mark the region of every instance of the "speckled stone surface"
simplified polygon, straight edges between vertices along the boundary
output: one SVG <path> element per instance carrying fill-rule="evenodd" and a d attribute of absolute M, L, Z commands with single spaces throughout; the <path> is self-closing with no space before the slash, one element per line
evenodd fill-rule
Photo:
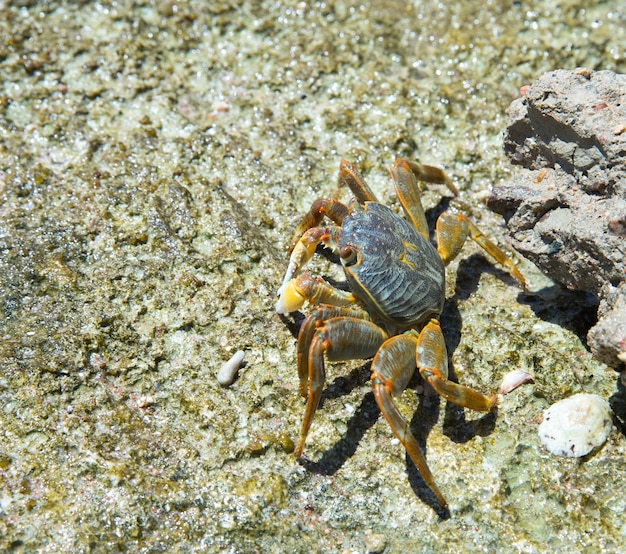
<path fill-rule="evenodd" d="M 36 2 L 0 2 L 0 447 L 0 550 L 20 552 L 188 551 L 253 552 L 618 552 L 626 540 L 625 393 L 612 371 L 595 361 L 581 340 L 593 322 L 595 308 L 587 299 L 557 290 L 526 261 L 517 260 L 532 286 L 526 294 L 472 244 L 449 269 L 448 298 L 441 322 L 458 380 L 486 392 L 496 389 L 504 373 L 517 368 L 534 374 L 535 381 L 505 396 L 498 413 L 486 416 L 456 409 L 424 391 L 419 380 L 399 401 L 451 506 L 444 518 L 379 414 L 368 383 L 368 365 L 361 362 L 328 364 L 328 387 L 307 442 L 306 459 L 299 465 L 291 453 L 303 412 L 295 367 L 295 322 L 272 313 L 276 291 L 286 267 L 285 247 L 296 220 L 317 196 L 334 194 L 339 158 L 354 160 L 378 196 L 397 210 L 387 168 L 399 154 L 445 168 L 462 193 L 452 203 L 507 250 L 502 221 L 483 207 L 491 186 L 513 175 L 501 148 L 506 108 L 524 86 L 554 67 L 625 70 L 625 13 L 617 0 L 591 7 L 573 2 L 376 2 L 343 2 Z M 543 452 L 536 431 L 545 407 L 578 391 L 609 398 L 618 423 L 603 448 L 588 460 L 563 460 Z M 220 366 L 241 348 L 247 361 L 235 383 L 224 389 L 215 378 Z M 431 222 L 442 206 L 438 186 L 423 195 Z M 331 274 L 324 259 L 312 269 Z"/>

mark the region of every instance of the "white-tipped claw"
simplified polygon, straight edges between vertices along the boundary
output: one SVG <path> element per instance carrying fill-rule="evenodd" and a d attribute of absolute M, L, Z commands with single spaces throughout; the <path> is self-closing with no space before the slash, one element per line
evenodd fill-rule
<path fill-rule="evenodd" d="M 299 289 L 295 286 L 295 279 L 291 279 L 280 287 L 278 291 L 279 297 L 275 307 L 275 311 L 280 314 L 287 314 L 296 311 L 304 304 L 305 298 Z"/>
<path fill-rule="evenodd" d="M 298 270 L 298 265 L 294 261 L 290 261 L 283 280 L 282 286 L 279 288 L 278 295 L 282 294 L 282 291 L 294 276 Z"/>

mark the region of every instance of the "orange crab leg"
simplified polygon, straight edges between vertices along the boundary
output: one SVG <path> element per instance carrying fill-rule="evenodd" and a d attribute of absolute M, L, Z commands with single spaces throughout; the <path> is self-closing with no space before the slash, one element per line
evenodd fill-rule
<path fill-rule="evenodd" d="M 444 496 L 438 488 L 424 456 L 408 424 L 399 411 L 392 398 L 397 396 L 403 391 L 415 370 L 415 354 L 418 341 L 412 334 L 405 334 L 390 338 L 382 346 L 374 358 L 372 365 L 373 392 L 383 415 L 394 433 L 406 450 L 419 471 L 424 481 L 433 492 L 442 507 L 446 508 L 447 504 Z"/>
<path fill-rule="evenodd" d="M 348 308 L 337 306 L 322 305 L 316 307 L 308 314 L 301 326 L 298 337 L 297 346 L 297 362 L 301 396 L 307 397 L 309 386 L 309 352 L 312 341 L 316 331 L 323 324 L 325 320 L 342 316 L 345 317 L 351 317 L 369 320 L 369 315 L 363 310 L 359 308 Z"/>
<path fill-rule="evenodd" d="M 305 232 L 312 228 L 317 227 L 325 216 L 332 220 L 335 224 L 340 226 L 343 220 L 348 213 L 348 209 L 345 205 L 334 198 L 331 199 L 319 198 L 314 201 L 309 210 L 297 226 L 290 241 L 288 251 L 292 252 L 298 242 Z"/>
<path fill-rule="evenodd" d="M 369 321 L 352 317 L 338 317 L 327 320 L 315 333 L 309 349 L 308 370 L 308 395 L 307 404 L 298 443 L 294 452 L 296 457 L 301 457 L 306 439 L 313 417 L 318 406 L 325 380 L 324 354 L 331 361 L 338 361 L 372 357 L 387 337 L 387 333 L 382 329 Z"/>
<path fill-rule="evenodd" d="M 279 313 L 287 313 L 294 310 L 283 311 L 288 308 L 282 307 L 283 297 L 283 293 L 286 289 L 290 281 L 296 276 L 299 271 L 312 257 L 317 247 L 320 243 L 324 244 L 336 250 L 338 237 L 340 232 L 340 228 L 335 226 L 327 227 L 314 227 L 308 230 L 300 237 L 291 253 L 289 263 L 282 284 L 278 292 L 279 300 L 275 310 Z"/>
<path fill-rule="evenodd" d="M 282 286 L 279 292 L 280 296 L 275 308 L 277 313 L 286 314 L 298 310 L 307 300 L 312 304 L 328 304 L 334 306 L 345 306 L 355 303 L 355 298 L 351 293 L 337 289 L 328 284 L 321 277 L 313 278 L 308 271 L 290 280 Z"/>
<path fill-rule="evenodd" d="M 408 218 L 423 237 L 429 238 L 429 231 L 421 200 L 421 193 L 417 180 L 439 184 L 445 184 L 454 195 L 458 195 L 458 191 L 444 171 L 439 168 L 422 164 L 403 158 L 398 158 L 390 170 L 398 198 Z"/>
<path fill-rule="evenodd" d="M 501 249 L 492 242 L 464 215 L 445 212 L 439 218 L 436 225 L 436 230 L 438 249 L 442 262 L 446 265 L 457 256 L 468 236 L 478 244 L 487 252 L 494 257 L 496 261 L 509 270 L 513 277 L 526 289 L 526 283 L 524 277 L 511 260 Z"/>
<path fill-rule="evenodd" d="M 420 163 L 409 159 L 400 158 L 396 160 L 396 164 L 400 162 L 406 163 L 414 174 L 417 179 L 421 181 L 436 184 L 444 184 L 451 191 L 454 196 L 458 196 L 459 192 L 446 173 L 440 168 Z"/>
<path fill-rule="evenodd" d="M 446 348 L 439 324 L 436 320 L 431 320 L 421 332 L 417 340 L 417 346 L 416 363 L 422 377 L 434 388 L 436 392 L 447 400 L 463 407 L 479 411 L 488 411 L 496 405 L 497 397 L 495 393 L 487 396 L 469 387 L 452 382 L 447 379 L 448 372 Z"/>
<path fill-rule="evenodd" d="M 340 163 L 340 168 L 338 181 L 340 187 L 345 185 L 348 186 L 359 202 L 363 203 L 367 201 L 371 201 L 378 202 L 378 201 L 374 193 L 360 175 L 355 164 L 342 159 Z"/>
<path fill-rule="evenodd" d="M 404 159 L 397 159 L 394 165 L 390 170 L 398 198 L 403 208 L 405 213 L 418 232 L 427 239 L 429 238 L 429 230 L 421 200 L 421 194 L 414 174 Z"/>

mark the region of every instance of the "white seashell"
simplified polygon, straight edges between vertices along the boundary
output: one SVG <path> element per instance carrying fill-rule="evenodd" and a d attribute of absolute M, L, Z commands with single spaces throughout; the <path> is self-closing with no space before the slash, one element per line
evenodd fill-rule
<path fill-rule="evenodd" d="M 238 372 L 243 362 L 245 354 L 242 350 L 239 350 L 226 362 L 222 364 L 217 374 L 217 379 L 221 386 L 228 386 L 232 384 L 236 378 Z"/>
<path fill-rule="evenodd" d="M 542 444 L 553 454 L 566 457 L 580 457 L 587 454 L 604 443 L 609 436 L 612 426 L 612 413 L 607 401 L 597 395 L 589 394 L 577 394 L 551 405 L 544 413 L 544 418 L 538 430 Z"/>
<path fill-rule="evenodd" d="M 525 372 L 521 370 L 513 370 L 505 375 L 502 380 L 500 387 L 500 394 L 505 395 L 525 383 L 534 381 L 534 377 L 529 373 Z"/>

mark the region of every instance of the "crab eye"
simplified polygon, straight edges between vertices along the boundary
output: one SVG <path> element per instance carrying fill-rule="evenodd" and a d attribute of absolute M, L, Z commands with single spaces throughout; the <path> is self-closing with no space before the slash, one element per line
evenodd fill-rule
<path fill-rule="evenodd" d="M 357 261 L 357 251 L 354 247 L 350 246 L 345 246 L 347 247 L 342 248 L 340 252 L 340 256 L 342 263 L 344 267 L 348 267 L 354 265 Z"/>

